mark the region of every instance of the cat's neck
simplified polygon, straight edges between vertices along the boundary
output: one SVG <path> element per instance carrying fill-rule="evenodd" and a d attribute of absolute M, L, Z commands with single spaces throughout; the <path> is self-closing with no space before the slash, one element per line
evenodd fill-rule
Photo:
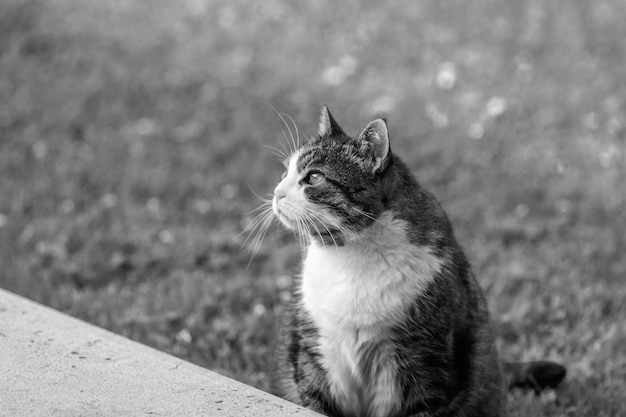
<path fill-rule="evenodd" d="M 442 260 L 433 254 L 429 247 L 418 246 L 411 243 L 407 236 L 407 223 L 403 220 L 395 218 L 392 212 L 384 212 L 360 239 L 346 242 L 343 246 L 322 245 L 314 241 L 310 244 L 304 261 L 302 281 L 302 294 L 305 307 L 309 311 L 320 328 L 334 328 L 338 322 L 346 323 L 350 322 L 357 326 L 385 324 L 380 322 L 395 321 L 408 303 L 425 290 L 429 283 L 433 281 L 442 268 Z"/>
<path fill-rule="evenodd" d="M 310 239 L 309 250 L 329 251 L 337 253 L 340 252 L 367 251 L 373 250 L 378 251 L 391 249 L 410 244 L 407 239 L 407 223 L 397 218 L 393 211 L 389 210 L 384 212 L 364 231 L 352 234 L 347 234 L 340 242 L 332 239 L 317 239 L 317 237 Z"/>

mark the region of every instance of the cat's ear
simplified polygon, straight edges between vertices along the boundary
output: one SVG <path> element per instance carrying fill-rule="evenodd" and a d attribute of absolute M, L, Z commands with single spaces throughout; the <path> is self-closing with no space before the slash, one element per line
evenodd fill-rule
<path fill-rule="evenodd" d="M 388 130 L 386 121 L 383 119 L 376 119 L 368 124 L 365 128 L 359 135 L 357 140 L 365 145 L 363 148 L 368 150 L 369 157 L 373 158 L 373 172 L 380 172 L 385 169 L 390 157 L 390 147 Z"/>
<path fill-rule="evenodd" d="M 321 108 L 319 123 L 318 137 L 321 138 L 327 136 L 332 136 L 345 135 L 343 131 L 331 114 L 326 105 Z"/>

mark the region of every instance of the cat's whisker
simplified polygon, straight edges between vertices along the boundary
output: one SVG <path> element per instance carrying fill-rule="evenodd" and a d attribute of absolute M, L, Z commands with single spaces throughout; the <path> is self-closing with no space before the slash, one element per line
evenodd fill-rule
<path fill-rule="evenodd" d="M 330 224 L 334 223 L 332 217 L 322 211 L 314 211 L 309 209 L 309 212 L 314 215 L 315 215 L 318 220 L 321 220 L 321 223 L 326 224 Z"/>
<path fill-rule="evenodd" d="M 251 210 L 247 213 L 248 215 L 256 212 L 263 208 L 267 207 L 272 205 L 273 198 L 273 194 L 267 194 L 268 198 L 263 197 L 257 194 L 252 190 L 250 191 L 261 201 L 261 205 Z"/>
<path fill-rule="evenodd" d="M 271 201 L 264 201 L 260 206 L 253 209 L 248 213 L 248 216 L 253 216 L 252 220 L 248 223 L 244 229 L 244 233 L 250 230 L 250 228 L 254 227 L 256 223 L 260 220 L 260 218 L 270 214 L 272 214 L 272 205 Z"/>
<path fill-rule="evenodd" d="M 287 142 L 287 147 L 289 151 L 289 154 L 293 154 L 294 153 L 296 148 L 295 147 L 293 144 L 292 140 L 291 142 L 290 140 L 282 126 L 281 127 L 281 131 L 283 135 L 283 136 Z"/>
<path fill-rule="evenodd" d="M 260 234 L 260 235 L 253 243 L 254 246 L 251 249 L 251 254 L 246 267 L 246 271 L 249 270 L 250 266 L 252 263 L 252 261 L 256 256 L 259 250 L 267 232 L 269 229 L 269 224 L 268 222 L 268 226 L 266 226 Z"/>
<path fill-rule="evenodd" d="M 279 118 L 281 121 L 280 128 L 284 138 L 287 140 L 288 148 L 288 154 L 292 154 L 297 149 L 293 140 L 293 136 L 285 119 L 282 113 L 277 110 L 274 106 L 268 103 L 268 104 Z M 286 126 L 289 131 L 289 135 L 291 138 L 291 142 L 285 130 Z"/>
<path fill-rule="evenodd" d="M 281 119 L 283 122 L 289 133 L 289 134 L 294 151 L 298 149 L 299 147 L 299 140 L 298 143 L 294 137 L 294 136 L 290 126 L 284 116 L 286 116 L 292 120 L 293 121 L 290 116 L 286 113 L 281 113 Z M 296 136 L 298 132 L 296 127 Z"/>
<path fill-rule="evenodd" d="M 280 145 L 283 150 L 284 154 L 286 155 L 285 158 L 282 159 L 283 164 L 286 166 L 288 165 L 289 155 L 293 154 L 293 152 L 290 147 L 281 142 Z"/>
<path fill-rule="evenodd" d="M 271 224 L 273 220 L 273 212 L 268 211 L 264 217 L 259 227 L 259 233 L 257 234 L 256 243 L 254 254 L 257 252 Z"/>
<path fill-rule="evenodd" d="M 262 205 L 254 209 L 252 209 L 249 213 L 248 211 L 248 216 L 256 216 L 259 214 L 257 213 L 263 212 L 269 208 L 271 208 L 271 202 L 264 202 Z"/>
<path fill-rule="evenodd" d="M 289 114 L 285 113 L 283 114 L 288 117 L 290 120 L 293 126 L 296 133 L 296 143 L 298 148 L 301 146 L 300 141 L 300 139 L 299 130 L 295 121 Z"/>
<path fill-rule="evenodd" d="M 252 221 L 249 229 L 249 234 L 244 241 L 244 245 L 248 247 L 251 253 L 250 259 L 249 259 L 246 270 L 250 267 L 252 261 L 258 252 L 273 220 L 273 212 L 270 207 L 263 212 L 258 214 Z"/>
<path fill-rule="evenodd" d="M 265 234 L 269 227 L 269 219 L 266 215 L 263 219 L 258 225 L 255 229 L 255 234 L 250 236 L 253 236 L 246 243 L 247 246 L 252 255 L 251 258 L 255 256 L 265 235 Z"/>
<path fill-rule="evenodd" d="M 267 202 L 249 212 L 248 216 L 253 218 L 245 225 L 244 229 L 238 236 L 245 234 L 249 235 L 245 240 L 249 240 L 250 233 L 251 235 L 258 226 L 258 225 L 264 218 L 273 214 L 271 203 Z"/>
<path fill-rule="evenodd" d="M 240 236 L 246 235 L 242 245 L 246 245 L 248 241 L 250 241 L 254 235 L 260 223 L 262 222 L 263 218 L 267 216 L 267 212 L 263 211 L 265 212 L 260 212 L 253 217 L 246 225 L 243 231 L 238 234 L 237 237 L 242 237 Z"/>
<path fill-rule="evenodd" d="M 331 238 L 336 249 L 338 250 L 338 246 L 337 242 L 330 229 L 327 225 L 330 219 L 327 217 L 325 213 L 321 212 L 315 212 L 309 209 L 308 212 L 313 218 L 323 225 L 326 230 Z M 321 234 L 318 229 L 318 234 L 320 235 L 320 239 L 323 243 L 323 240 L 321 236 Z"/>
<path fill-rule="evenodd" d="M 306 249 L 306 242 L 307 244 L 306 237 L 307 237 L 305 225 L 304 225 L 302 220 L 298 218 L 296 221 L 297 233 L 300 245 L 301 251 L 302 256 L 304 256 Z"/>
<path fill-rule="evenodd" d="M 263 230 L 263 227 L 268 227 L 270 222 L 271 222 L 273 213 L 271 207 L 265 206 L 267 207 L 260 207 L 257 209 L 263 209 L 259 213 L 255 215 L 253 219 L 248 223 L 243 231 L 238 235 L 247 234 L 246 238 L 245 238 L 243 243 L 245 246 L 249 242 L 255 242 L 257 238 L 259 232 Z"/>
<path fill-rule="evenodd" d="M 269 203 L 263 203 L 261 206 L 254 209 L 250 212 L 250 214 L 254 214 L 254 216 L 249 225 L 249 226 L 253 226 L 264 216 L 272 214 L 272 212 L 271 203 L 267 202 Z"/>
<path fill-rule="evenodd" d="M 362 215 L 385 227 L 390 228 L 391 228 L 391 226 L 387 224 L 382 222 L 378 219 L 373 216 L 373 214 L 367 212 L 356 207 L 354 209 L 357 213 Z"/>
<path fill-rule="evenodd" d="M 312 212 L 307 212 L 307 210 L 305 210 L 302 214 L 303 217 L 306 222 L 311 225 L 312 228 L 316 233 L 319 237 L 323 245 L 324 241 L 321 232 L 315 223 L 315 219 L 312 215 Z"/>
<path fill-rule="evenodd" d="M 287 141 L 288 146 L 290 154 L 294 153 L 299 146 L 297 145 L 290 127 L 287 121 L 284 116 L 285 115 L 289 116 L 285 113 L 282 113 L 272 106 L 272 107 L 275 112 L 279 117 L 281 121 L 281 131 L 284 137 Z M 287 132 L 285 130 L 286 127 Z M 287 135 L 288 131 L 289 135 Z"/>
<path fill-rule="evenodd" d="M 288 155 L 283 145 L 283 150 L 277 148 L 273 146 L 268 145 L 264 145 L 263 147 L 270 151 L 271 154 L 279 158 L 281 161 L 287 159 Z"/>
<path fill-rule="evenodd" d="M 265 195 L 267 195 L 267 199 L 266 197 L 263 197 L 256 192 L 248 182 L 247 185 L 249 189 L 255 197 L 260 200 L 263 204 L 270 203 L 271 203 L 273 198 L 273 194 L 269 193 Z"/>

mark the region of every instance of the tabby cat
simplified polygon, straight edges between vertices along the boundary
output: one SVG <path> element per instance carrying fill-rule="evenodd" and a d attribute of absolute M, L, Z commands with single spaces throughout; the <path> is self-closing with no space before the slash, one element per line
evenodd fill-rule
<path fill-rule="evenodd" d="M 503 378 L 491 328 L 485 300 L 468 262 L 454 236 L 450 222 L 437 200 L 418 183 L 398 156 L 391 152 L 387 124 L 383 119 L 374 120 L 355 138 L 347 136 L 324 105 L 321 112 L 318 135 L 294 151 L 286 162 L 287 170 L 274 192 L 272 206 L 275 216 L 287 227 L 306 239 L 308 245 L 281 341 L 278 383 L 282 395 L 289 400 L 330 416 L 379 417 L 404 416 L 502 416 L 505 395 Z"/>

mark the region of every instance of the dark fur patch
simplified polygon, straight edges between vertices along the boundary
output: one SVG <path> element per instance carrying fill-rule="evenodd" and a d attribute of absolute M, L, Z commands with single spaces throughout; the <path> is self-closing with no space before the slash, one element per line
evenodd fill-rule
<path fill-rule="evenodd" d="M 305 188 L 305 194 L 310 202 L 325 208 L 339 221 L 342 227 L 352 232 L 359 232 L 370 226 L 385 208 L 382 197 L 383 191 L 383 183 L 380 176 L 373 175 L 366 169 L 368 161 L 361 155 L 359 146 L 354 140 L 346 141 L 328 138 L 324 140 L 319 140 L 304 146 L 297 162 L 299 172 L 321 171 L 327 179 L 323 185 Z M 330 233 L 337 239 L 343 239 L 340 230 L 335 230 Z M 312 239 L 321 238 L 312 233 Z M 328 243 L 323 235 L 323 243 Z"/>

